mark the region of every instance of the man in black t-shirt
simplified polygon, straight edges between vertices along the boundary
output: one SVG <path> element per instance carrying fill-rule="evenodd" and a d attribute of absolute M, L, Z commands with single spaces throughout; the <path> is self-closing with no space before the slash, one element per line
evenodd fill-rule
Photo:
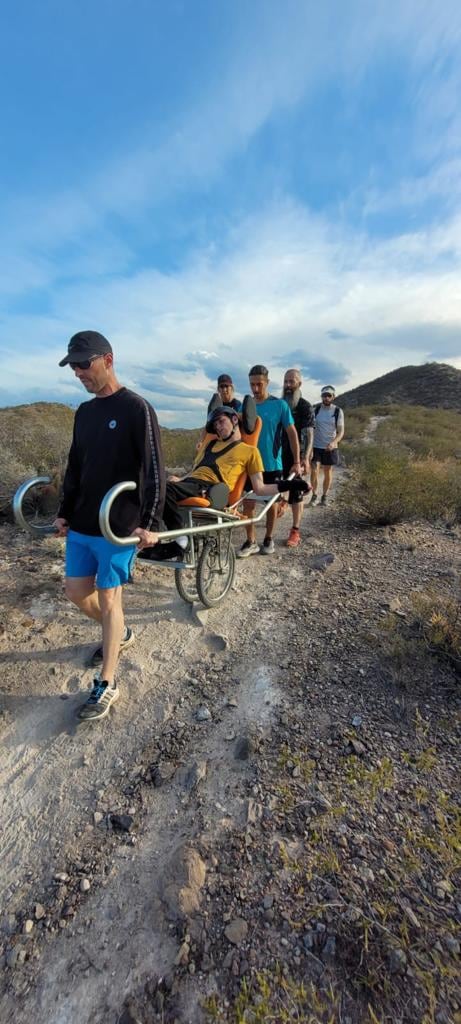
<path fill-rule="evenodd" d="M 165 493 L 165 476 L 157 417 L 152 407 L 140 396 L 119 384 L 114 372 L 112 347 L 104 336 L 94 331 L 82 331 L 70 338 L 67 354 L 59 365 L 69 365 L 88 392 L 96 397 L 92 401 L 83 403 L 77 410 L 74 423 L 73 438 L 63 485 L 63 497 L 55 523 L 58 535 L 66 537 L 66 596 L 87 615 L 102 625 L 102 645 L 93 654 L 91 665 L 101 665 L 89 698 L 80 710 L 79 717 L 85 720 L 95 720 L 105 717 L 119 693 L 114 677 L 119 653 L 134 641 L 133 630 L 125 628 L 122 604 L 122 587 L 129 579 L 137 548 L 133 545 L 123 547 L 109 543 L 101 534 L 99 526 L 99 510 L 102 499 L 112 486 L 125 480 L 136 480 L 136 491 L 122 493 L 116 500 L 112 522 L 114 531 L 123 536 L 137 535 L 140 539 L 139 549 L 143 547 L 149 533 L 160 529 Z"/>
<path fill-rule="evenodd" d="M 291 410 L 299 440 L 300 448 L 301 467 L 303 475 L 308 472 L 312 450 L 314 427 L 314 413 L 312 405 L 302 396 L 301 389 L 302 380 L 300 370 L 296 369 L 288 369 L 284 375 L 283 396 Z M 291 491 L 288 501 L 292 510 L 292 527 L 286 542 L 287 547 L 297 547 L 300 542 L 300 533 L 299 529 L 302 515 L 304 491 Z M 288 476 L 292 463 L 292 457 L 291 450 L 285 435 L 282 435 L 282 456 L 284 476 Z"/>

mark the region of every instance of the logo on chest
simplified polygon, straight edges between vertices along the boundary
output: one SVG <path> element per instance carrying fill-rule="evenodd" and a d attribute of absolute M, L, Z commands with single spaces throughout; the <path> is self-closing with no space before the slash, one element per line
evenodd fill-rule
<path fill-rule="evenodd" d="M 109 421 L 108 425 L 111 430 L 115 429 L 117 426 L 117 420 L 113 419 L 114 420 Z"/>

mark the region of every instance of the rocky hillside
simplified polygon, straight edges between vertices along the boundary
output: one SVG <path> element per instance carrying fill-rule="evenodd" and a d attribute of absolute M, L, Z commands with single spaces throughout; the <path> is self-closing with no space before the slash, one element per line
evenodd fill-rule
<path fill-rule="evenodd" d="M 461 371 L 447 364 L 432 362 L 421 365 L 401 367 L 338 396 L 338 403 L 345 408 L 363 405 L 390 404 L 405 404 L 461 410 Z"/>

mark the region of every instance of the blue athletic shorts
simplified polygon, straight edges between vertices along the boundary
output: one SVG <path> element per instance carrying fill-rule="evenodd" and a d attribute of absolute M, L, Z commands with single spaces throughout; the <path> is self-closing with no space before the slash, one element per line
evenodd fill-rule
<path fill-rule="evenodd" d="M 85 535 L 69 529 L 67 537 L 66 552 L 66 577 L 95 577 L 96 585 L 99 589 L 110 589 L 127 583 L 131 575 L 131 570 L 136 556 L 137 546 L 131 545 L 124 547 L 110 543 L 105 538 L 98 536 Z"/>

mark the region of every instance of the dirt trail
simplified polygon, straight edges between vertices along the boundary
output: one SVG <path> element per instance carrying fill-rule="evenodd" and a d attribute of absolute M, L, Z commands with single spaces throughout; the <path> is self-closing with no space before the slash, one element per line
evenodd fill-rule
<path fill-rule="evenodd" d="M 52 1024 L 103 1024 L 163 1018 L 131 1016 L 126 1001 L 133 993 L 157 989 L 158 979 L 181 971 L 181 940 L 193 947 L 213 925 L 215 904 L 211 882 L 204 897 L 202 872 L 227 884 L 222 851 L 237 829 L 245 829 L 262 792 L 255 765 L 270 770 L 272 738 L 294 702 L 306 728 L 315 728 L 320 706 L 338 707 L 335 682 L 342 671 L 341 644 L 350 642 L 355 652 L 352 677 L 363 682 L 363 693 L 344 680 L 343 708 L 366 709 L 370 653 L 358 637 L 362 615 L 371 623 L 381 618 L 383 594 L 408 593 L 408 563 L 414 566 L 415 555 L 343 531 L 334 506 L 304 511 L 301 549 L 289 552 L 282 543 L 289 530 L 289 512 L 278 522 L 276 555 L 239 561 L 234 588 L 221 607 L 207 611 L 189 608 L 177 597 L 171 571 L 139 564 L 133 586 L 126 589 L 126 614 L 137 640 L 120 662 L 121 699 L 103 723 L 77 726 L 76 711 L 92 678 L 83 665 L 98 635 L 63 599 L 59 542 L 47 540 L 36 547 L 10 527 L 3 528 L 1 559 L 8 590 L 3 596 L 1 718 L 2 940 L 4 960 L 3 1019 L 13 1014 L 17 1024 L 28 1022 L 32 1013 Z M 188 972 L 177 994 L 176 1020 L 203 1021 L 199 1000 L 213 988 L 213 976 Z M 428 531 L 422 532 L 418 554 L 418 579 L 424 582 L 449 571 L 454 540 L 442 537 L 435 558 Z M 376 697 L 383 720 L 395 721 L 392 705 Z M 195 925 L 183 902 L 201 910 L 202 925 Z M 322 571 L 312 565 L 313 557 L 328 554 Z"/>

